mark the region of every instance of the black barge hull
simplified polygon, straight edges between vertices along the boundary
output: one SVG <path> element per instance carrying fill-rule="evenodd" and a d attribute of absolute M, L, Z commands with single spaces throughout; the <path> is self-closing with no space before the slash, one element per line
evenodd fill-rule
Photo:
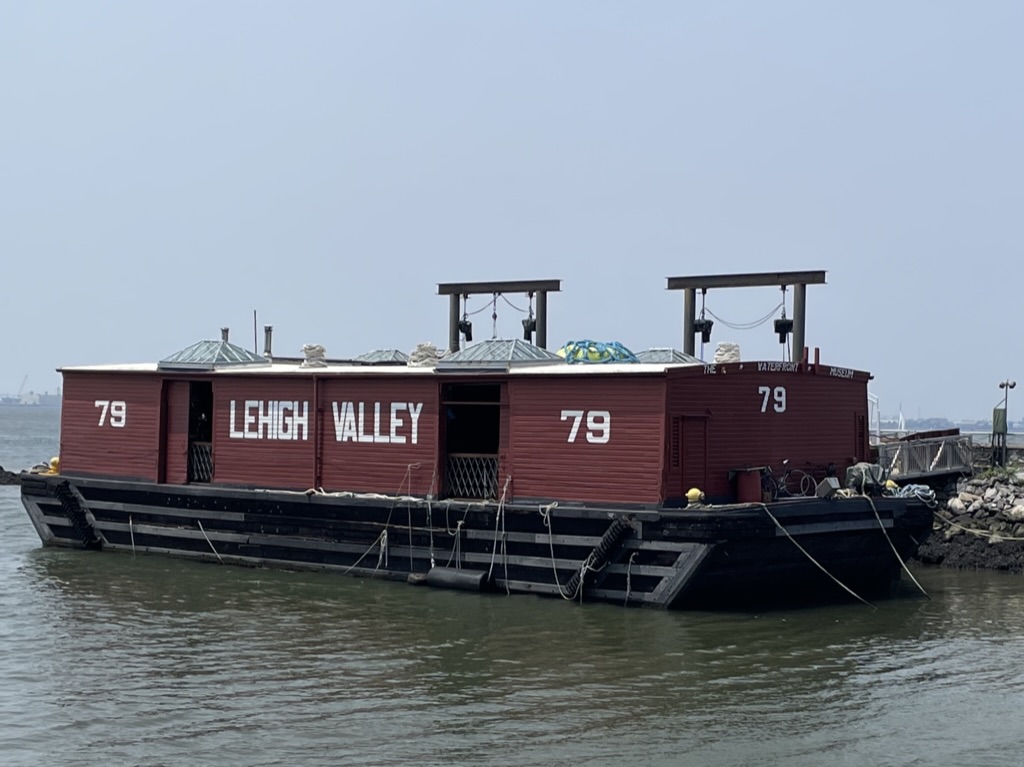
<path fill-rule="evenodd" d="M 193 485 L 174 486 L 25 473 L 22 477 L 22 501 L 44 545 L 180 556 L 230 564 L 330 571 L 420 583 L 475 583 L 501 592 L 540 594 L 572 600 L 679 609 L 851 600 L 850 590 L 865 599 L 889 594 L 900 579 L 902 568 L 931 530 L 932 512 L 921 500 L 900 498 L 788 499 L 772 503 L 657 510 L 558 504 L 474 502 L 254 490 Z"/>

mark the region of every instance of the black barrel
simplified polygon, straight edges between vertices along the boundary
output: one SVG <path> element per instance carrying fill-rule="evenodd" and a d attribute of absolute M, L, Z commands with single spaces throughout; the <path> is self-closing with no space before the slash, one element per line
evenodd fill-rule
<path fill-rule="evenodd" d="M 435 566 L 430 569 L 425 577 L 427 585 L 435 587 L 479 592 L 488 590 L 490 586 L 487 572 L 466 570 Z"/>

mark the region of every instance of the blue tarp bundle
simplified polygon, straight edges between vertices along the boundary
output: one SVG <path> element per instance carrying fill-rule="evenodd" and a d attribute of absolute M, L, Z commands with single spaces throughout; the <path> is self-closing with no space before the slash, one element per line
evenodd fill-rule
<path fill-rule="evenodd" d="M 617 342 L 603 342 L 588 340 L 568 341 L 557 353 L 566 359 L 567 363 L 602 363 L 625 362 L 636 363 L 640 361 L 628 348 Z"/>

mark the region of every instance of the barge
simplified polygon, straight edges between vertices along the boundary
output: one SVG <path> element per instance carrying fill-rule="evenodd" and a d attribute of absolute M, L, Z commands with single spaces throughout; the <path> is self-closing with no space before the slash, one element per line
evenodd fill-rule
<path fill-rule="evenodd" d="M 693 315 L 695 290 L 734 285 L 793 285 L 797 314 L 782 326 L 803 349 L 803 288 L 824 281 L 824 272 L 671 278 L 668 286 L 687 290 L 683 353 L 619 356 L 586 341 L 564 357 L 546 349 L 547 293 L 560 290 L 560 281 L 441 284 L 438 292 L 450 297 L 449 347 L 444 354 L 379 352 L 354 360 L 329 360 L 320 347 L 306 347 L 304 358 L 274 358 L 269 327 L 263 355 L 221 339 L 199 342 L 156 363 L 64 367 L 59 457 L 48 472 L 22 474 L 22 502 L 44 546 L 172 555 L 228 564 L 316 569 L 413 583 L 660 608 L 696 608 L 873 597 L 891 592 L 932 524 L 932 510 L 921 500 L 842 486 L 848 468 L 869 463 L 867 373 L 800 358 L 797 362 L 733 361 L 708 365 L 692 357 L 694 335 L 709 328 Z M 529 296 L 531 308 L 522 339 L 470 342 L 471 328 L 461 300 L 478 293 Z M 771 472 L 787 462 L 803 479 L 788 495 Z"/>

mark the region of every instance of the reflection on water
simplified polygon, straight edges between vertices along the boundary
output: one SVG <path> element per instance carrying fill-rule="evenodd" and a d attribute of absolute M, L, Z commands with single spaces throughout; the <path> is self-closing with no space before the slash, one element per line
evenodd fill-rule
<path fill-rule="evenodd" d="M 1015 576 L 924 569 L 917 574 L 933 600 L 912 593 L 871 610 L 859 604 L 763 614 L 667 613 L 530 598 L 457 593 L 311 573 L 284 573 L 140 556 L 42 550 L 11 491 L 0 495 L 0 638 L 6 651 L 0 659 L 0 749 L 9 764 L 185 764 L 467 764 L 492 765 L 583 764 L 1015 764 L 1024 729 L 1010 713 L 1024 689 L 1024 675 L 1013 666 L 1024 632 L 1024 581 Z"/>

